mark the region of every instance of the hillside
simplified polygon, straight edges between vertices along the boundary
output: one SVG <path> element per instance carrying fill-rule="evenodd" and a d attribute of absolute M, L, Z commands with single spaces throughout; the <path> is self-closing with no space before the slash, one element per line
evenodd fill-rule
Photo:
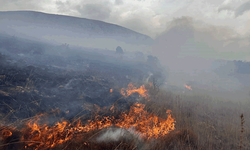
<path fill-rule="evenodd" d="M 154 41 L 148 36 L 144 35 L 123 27 L 113 24 L 107 23 L 100 21 L 82 18 L 44 13 L 32 11 L 2 11 L 0 14 L 0 32 L 8 34 L 26 38 L 31 39 L 43 40 L 47 42 L 60 43 L 67 43 L 72 45 L 101 48 L 99 47 L 110 48 L 115 48 L 119 44 L 125 43 L 132 45 L 149 45 Z M 117 42 L 117 45 L 113 44 Z"/>

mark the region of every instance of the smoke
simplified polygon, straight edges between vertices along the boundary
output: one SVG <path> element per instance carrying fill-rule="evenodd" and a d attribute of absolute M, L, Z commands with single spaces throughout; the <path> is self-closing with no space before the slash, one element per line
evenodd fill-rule
<path fill-rule="evenodd" d="M 239 35 L 236 31 L 231 28 L 220 26 L 214 26 L 189 17 L 174 18 L 167 26 L 167 30 L 157 37 L 153 46 L 153 55 L 156 55 L 164 66 L 168 67 L 170 72 L 169 74 L 168 83 L 182 87 L 183 85 L 192 81 L 201 84 L 211 85 L 211 87 L 218 87 L 218 89 L 233 90 L 239 89 L 242 84 L 238 80 L 238 76 L 234 76 L 235 74 L 236 67 L 233 62 L 228 63 L 233 60 L 248 60 L 249 55 L 248 48 L 250 50 L 249 35 L 245 36 Z M 223 60 L 222 63 L 217 60 Z"/>
<path fill-rule="evenodd" d="M 107 131 L 103 133 L 98 137 L 96 138 L 97 142 L 111 142 L 118 141 L 124 138 L 124 139 L 131 140 L 138 139 L 136 140 L 141 140 L 140 136 L 142 136 L 138 133 L 135 133 L 133 129 L 131 128 L 127 130 L 128 129 L 118 128 L 110 128 L 106 130 Z"/>
<path fill-rule="evenodd" d="M 150 71 L 148 74 L 150 75 L 146 78 L 145 83 L 149 83 L 149 80 L 152 75 L 153 75 Z"/>
<path fill-rule="evenodd" d="M 213 59 L 236 60 L 247 60 L 248 49 L 250 48 L 249 35 L 243 37 L 231 28 L 227 27 L 210 25 L 190 17 L 182 17 L 173 19 L 169 24 L 167 30 L 158 36 L 155 40 L 153 47 L 153 54 L 159 57 L 162 63 L 168 66 L 173 69 L 203 69 L 209 67 Z"/>

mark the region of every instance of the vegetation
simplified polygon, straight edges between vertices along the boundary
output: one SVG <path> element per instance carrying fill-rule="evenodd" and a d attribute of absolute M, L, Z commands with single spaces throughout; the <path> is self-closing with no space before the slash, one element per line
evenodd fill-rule
<path fill-rule="evenodd" d="M 122 62 L 110 59 L 106 62 L 100 59 L 102 55 L 101 56 L 84 53 L 84 55 L 70 56 L 66 57 L 67 51 L 65 48 L 65 55 L 59 56 L 55 54 L 47 55 L 47 51 L 42 48 L 42 53 L 39 53 L 40 57 L 33 56 L 29 57 L 32 52 L 24 48 L 17 51 L 28 55 L 26 56 L 20 56 L 16 54 L 11 46 L 7 44 L 2 48 L 14 55 L 11 59 L 0 53 L 0 149 L 6 150 L 13 149 L 33 149 L 36 147 L 28 146 L 42 144 L 38 140 L 29 140 L 39 138 L 39 132 L 31 132 L 31 127 L 27 127 L 28 123 L 38 116 L 46 115 L 40 119 L 40 125 L 48 130 L 54 127 L 57 128 L 61 125 L 56 123 L 66 121 L 67 125 L 64 131 L 68 131 L 67 134 L 56 129 L 56 137 L 67 139 L 67 137 L 73 137 L 67 141 L 49 148 L 42 147 L 41 149 L 67 150 L 86 149 L 112 149 L 139 150 L 186 149 L 200 150 L 221 149 L 228 150 L 240 149 L 242 150 L 250 148 L 250 127 L 249 113 L 250 101 L 240 101 L 240 96 L 238 101 L 225 100 L 209 96 L 205 91 L 199 90 L 199 92 L 188 90 L 185 93 L 169 91 L 162 87 L 165 75 L 161 72 L 161 68 L 156 68 L 158 62 L 157 58 L 150 55 L 145 63 Z M 171 109 L 171 115 L 175 121 L 175 129 L 162 137 L 148 139 L 142 138 L 138 138 L 137 133 L 132 130 L 126 129 L 124 134 L 120 135 L 121 138 L 112 138 L 116 133 L 118 126 L 110 126 L 110 128 L 97 128 L 88 132 L 79 132 L 75 129 L 71 132 L 72 126 L 77 125 L 78 121 L 88 124 L 88 120 L 93 121 L 110 116 L 119 119 L 122 113 L 125 117 L 133 105 L 138 103 L 144 104 L 143 110 L 155 118 L 162 118 L 159 120 L 166 120 L 169 116 L 167 112 Z M 139 92 L 135 92 L 128 96 L 121 95 L 121 89 L 127 87 L 129 83 L 133 83 L 137 88 L 139 87 L 148 92 L 148 96 L 141 96 Z M 106 133 L 110 133 L 106 140 L 98 140 L 102 135 L 106 135 Z M 152 72 L 153 75 L 149 77 L 147 84 L 143 81 L 148 78 L 148 72 Z M 101 124 L 109 119 L 101 120 Z M 45 122 L 48 128 L 44 127 Z M 144 116 L 137 115 L 139 118 Z M 143 120 L 149 120 L 147 115 L 147 118 Z"/>
<path fill-rule="evenodd" d="M 159 139 L 145 142 L 137 144 L 137 139 L 122 139 L 118 141 L 104 142 L 95 142 L 94 138 L 98 137 L 98 133 L 103 132 L 100 130 L 84 133 L 79 135 L 81 138 L 76 137 L 69 141 L 51 149 L 124 149 L 164 149 L 236 149 L 240 146 L 240 149 L 245 149 L 250 146 L 248 142 L 250 133 L 247 129 L 243 135 L 243 131 L 240 132 L 241 126 L 241 121 L 239 117 L 237 117 L 240 108 L 244 108 L 244 106 L 240 105 L 226 109 L 235 104 L 228 102 L 223 102 L 215 101 L 205 96 L 184 96 L 181 98 L 172 94 L 161 91 L 156 99 L 149 102 L 147 102 L 147 110 L 154 113 L 158 116 L 164 117 L 166 108 L 171 109 L 176 120 L 176 129 L 164 137 Z M 13 130 L 13 135 L 11 138 L 5 139 L 0 146 L 7 149 L 19 146 L 25 143 L 19 142 L 20 139 L 18 131 Z M 220 103 L 216 110 L 214 107 L 207 107 L 216 104 Z M 4 135 L 2 131 L 2 138 Z M 15 142 L 17 144 L 10 144 Z M 224 110 L 222 113 L 219 111 Z M 3 130 L 4 126 L 0 129 Z M 249 121 L 248 126 L 249 128 Z"/>
<path fill-rule="evenodd" d="M 119 45 L 116 49 L 116 53 L 119 54 L 123 54 L 124 53 L 123 50 Z"/>
<path fill-rule="evenodd" d="M 166 118 L 166 110 L 168 109 L 172 110 L 172 114 L 176 121 L 176 129 L 165 136 L 161 138 L 155 139 L 148 141 L 140 141 L 136 138 L 128 139 L 121 139 L 117 141 L 103 142 L 98 142 L 95 140 L 104 130 L 95 130 L 90 132 L 82 133 L 79 135 L 63 144 L 62 143 L 51 149 L 120 149 L 150 149 L 154 150 L 169 149 L 223 149 L 227 150 L 230 149 L 247 149 L 249 146 L 250 130 L 248 130 L 250 124 L 249 120 L 244 121 L 243 115 L 239 117 L 242 112 L 245 116 L 249 116 L 249 103 L 238 103 L 227 101 L 222 101 L 218 99 L 215 99 L 205 95 L 191 95 L 189 94 L 177 95 L 171 92 L 167 92 L 163 90 L 159 90 L 153 100 L 150 96 L 150 101 L 143 101 L 146 105 L 145 110 L 162 118 Z M 27 144 L 20 139 L 21 135 L 20 131 L 8 127 L 8 129 L 12 131 L 13 135 L 7 139 L 5 138 L 6 132 L 3 132 L 6 126 L 2 126 L 1 129 L 2 144 L 0 146 L 5 149 L 8 149 L 18 147 L 22 147 L 22 145 Z M 148 91 L 153 90 L 153 86 L 152 89 L 148 86 Z M 243 125 L 244 123 L 245 130 L 243 130 Z M 19 120 L 22 122 L 26 120 Z M 91 114 L 95 116 L 95 113 Z"/>

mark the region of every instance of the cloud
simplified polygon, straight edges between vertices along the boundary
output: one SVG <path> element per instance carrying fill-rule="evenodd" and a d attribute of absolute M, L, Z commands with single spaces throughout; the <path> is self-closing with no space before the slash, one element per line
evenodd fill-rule
<path fill-rule="evenodd" d="M 113 13 L 114 18 L 110 18 L 110 20 L 115 20 L 118 24 L 130 29 L 135 30 L 135 31 L 149 35 L 153 35 L 155 31 L 151 28 L 154 28 L 155 27 L 155 23 L 157 23 L 160 21 L 155 19 L 157 16 L 153 10 L 145 8 L 144 9 L 136 10 L 131 10 L 124 13 L 125 12 L 120 12 L 120 16 L 119 14 L 118 16 Z M 148 15 L 145 15 L 146 14 Z"/>
<path fill-rule="evenodd" d="M 218 8 L 218 12 L 225 11 L 225 10 L 228 11 L 234 11 L 234 8 L 230 6 L 223 6 Z"/>
<path fill-rule="evenodd" d="M 174 17 L 189 16 L 206 21 L 215 25 L 225 25 L 232 26 L 235 28 L 239 28 L 247 21 L 247 17 L 241 17 L 235 18 L 235 15 L 241 15 L 248 10 L 248 2 L 241 5 L 240 1 L 226 0 L 168 0 L 164 1 L 160 0 L 99 0 L 46 0 L 42 1 L 32 0 L 0 0 L 0 9 L 5 11 L 10 10 L 31 10 L 73 16 L 99 20 L 120 25 L 125 27 L 150 36 L 154 38 L 158 33 L 162 32 L 166 29 L 167 23 L 170 20 Z"/>
<path fill-rule="evenodd" d="M 42 5 L 45 2 L 40 2 L 39 0 L 39 2 L 35 0 L 1 0 L 0 3 L 0 10 L 4 11 L 8 11 L 23 10 L 32 10 L 36 11 L 35 10 L 39 11 L 43 10 Z"/>
<path fill-rule="evenodd" d="M 105 19 L 109 18 L 112 10 L 110 6 L 106 4 L 102 3 L 104 4 L 84 4 L 81 6 L 77 8 L 77 9 L 81 15 L 82 16 L 93 19 L 101 20 L 105 20 Z"/>
<path fill-rule="evenodd" d="M 122 5 L 123 4 L 123 0 L 115 0 L 115 4 L 118 5 Z"/>
<path fill-rule="evenodd" d="M 237 17 L 243 15 L 245 12 L 250 10 L 250 1 L 248 1 L 244 3 L 238 7 L 235 11 L 235 17 Z"/>
<path fill-rule="evenodd" d="M 66 1 L 64 2 L 60 1 L 56 1 L 55 3 L 57 8 L 57 11 L 60 12 L 70 14 L 71 9 L 71 5 L 70 1 Z"/>

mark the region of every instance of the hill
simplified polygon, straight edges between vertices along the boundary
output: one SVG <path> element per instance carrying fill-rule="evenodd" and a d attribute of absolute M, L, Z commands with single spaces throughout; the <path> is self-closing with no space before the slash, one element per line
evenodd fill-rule
<path fill-rule="evenodd" d="M 0 11 L 0 32 L 30 39 L 35 39 L 53 43 L 67 43 L 71 45 L 100 48 L 110 48 L 114 49 L 118 44 L 122 46 L 129 44 L 126 48 L 130 49 L 131 46 L 140 45 L 146 46 L 152 44 L 153 40 L 148 36 L 144 35 L 123 27 L 117 25 L 95 20 L 74 17 L 61 15 L 49 14 L 40 12 L 30 11 Z"/>

